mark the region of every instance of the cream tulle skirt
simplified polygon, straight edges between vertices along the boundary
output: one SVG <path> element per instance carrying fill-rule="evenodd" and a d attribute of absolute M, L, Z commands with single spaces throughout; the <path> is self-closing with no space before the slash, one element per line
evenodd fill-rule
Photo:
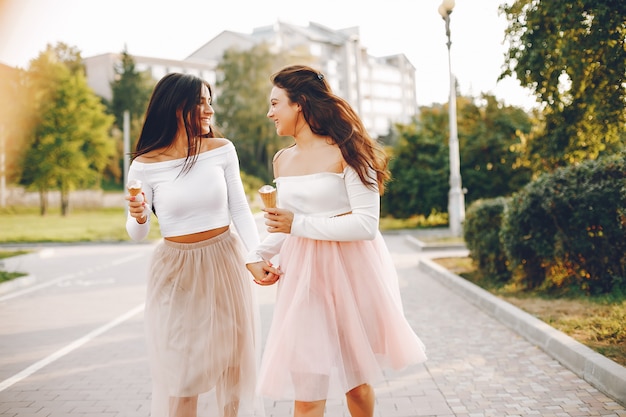
<path fill-rule="evenodd" d="M 155 249 L 148 279 L 145 318 L 149 360 L 153 381 L 151 417 L 170 417 L 184 410 L 198 408 L 198 417 L 213 416 L 263 416 L 262 402 L 255 394 L 259 329 L 257 312 L 252 289 L 252 280 L 245 266 L 240 243 L 236 236 L 229 231 L 203 242 L 188 244 L 175 243 L 165 240 Z M 185 412 L 179 415 L 190 415 Z"/>
<path fill-rule="evenodd" d="M 377 237 L 370 241 L 340 242 L 321 241 L 291 236 L 287 238 L 280 252 L 280 267 L 284 273 L 278 282 L 275 309 L 262 359 L 258 388 L 260 394 L 275 399 L 293 399 L 301 401 L 313 401 L 342 396 L 353 388 L 364 383 L 374 384 L 382 379 L 384 368 L 400 369 L 426 360 L 424 345 L 411 328 L 404 315 L 395 268 L 382 236 L 378 233 Z"/>

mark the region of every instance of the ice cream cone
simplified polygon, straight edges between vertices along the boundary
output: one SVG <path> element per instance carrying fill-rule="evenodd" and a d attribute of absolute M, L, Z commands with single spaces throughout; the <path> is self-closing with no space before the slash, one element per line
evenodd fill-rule
<path fill-rule="evenodd" d="M 141 195 L 142 187 L 142 182 L 139 180 L 130 180 L 127 185 L 127 189 L 130 195 L 135 197 L 139 195 Z"/>
<path fill-rule="evenodd" d="M 277 189 L 270 185 L 263 185 L 258 191 L 264 204 L 265 208 L 272 208 L 276 207 L 276 195 Z"/>

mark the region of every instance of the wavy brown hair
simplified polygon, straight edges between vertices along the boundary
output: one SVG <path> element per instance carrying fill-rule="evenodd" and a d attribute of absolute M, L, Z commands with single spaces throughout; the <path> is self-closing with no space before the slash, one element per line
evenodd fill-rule
<path fill-rule="evenodd" d="M 177 73 L 170 73 L 163 77 L 156 85 L 150 98 L 141 132 L 134 152 L 130 154 L 133 159 L 154 150 L 163 149 L 171 146 L 176 136 L 178 127 L 177 120 L 177 111 L 181 109 L 186 132 L 188 145 L 186 157 L 182 168 L 182 172 L 188 171 L 196 161 L 201 148 L 200 143 L 202 132 L 201 123 L 198 105 L 203 85 L 207 87 L 213 99 L 212 89 L 209 83 L 194 75 Z M 220 133 L 211 125 L 210 133 L 204 137 L 221 137 Z"/>
<path fill-rule="evenodd" d="M 362 182 L 371 187 L 378 185 L 379 193 L 383 195 L 385 184 L 390 178 L 388 167 L 388 158 L 381 145 L 368 134 L 361 120 L 347 101 L 333 93 L 328 83 L 320 72 L 310 67 L 302 65 L 292 65 L 284 68 L 271 76 L 271 80 L 274 86 L 285 90 L 290 102 L 300 104 L 303 116 L 313 132 L 318 135 L 330 137 L 339 148 L 345 161 L 357 172 Z M 372 178 L 367 172 L 371 168 L 376 172 L 376 178 Z"/>

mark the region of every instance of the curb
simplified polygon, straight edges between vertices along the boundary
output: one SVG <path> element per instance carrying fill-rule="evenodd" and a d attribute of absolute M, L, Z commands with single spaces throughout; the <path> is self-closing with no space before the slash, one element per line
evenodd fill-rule
<path fill-rule="evenodd" d="M 455 250 L 468 249 L 465 245 L 461 244 L 449 243 L 426 243 L 422 241 L 411 236 L 407 236 L 407 239 L 411 241 L 411 244 L 417 248 L 418 252 L 422 252 L 440 250 Z"/>
<path fill-rule="evenodd" d="M 418 251 L 443 250 L 460 250 L 467 249 L 465 244 L 453 244 L 427 243 L 413 236 L 407 235 L 406 238 Z"/>
<path fill-rule="evenodd" d="M 19 289 L 29 286 L 37 282 L 35 275 L 28 275 L 20 277 L 4 282 L 0 283 L 0 295 Z"/>
<path fill-rule="evenodd" d="M 420 259 L 418 269 L 437 279 L 443 284 L 510 328 L 533 344 L 540 348 L 577 375 L 605 394 L 624 405 L 626 401 L 626 368 L 589 348 L 562 332 L 520 309 L 502 300 L 485 290 L 457 275 L 452 273 L 432 260 L 426 259 Z"/>

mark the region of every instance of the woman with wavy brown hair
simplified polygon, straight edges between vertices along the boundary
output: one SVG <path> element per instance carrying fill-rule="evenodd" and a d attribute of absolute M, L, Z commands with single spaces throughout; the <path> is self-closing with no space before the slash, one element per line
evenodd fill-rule
<path fill-rule="evenodd" d="M 258 386 L 259 394 L 276 399 L 295 400 L 294 417 L 323 417 L 326 399 L 344 395 L 352 417 L 373 417 L 375 397 L 372 385 L 383 378 L 383 368 L 389 367 L 397 369 L 426 360 L 423 344 L 411 328 L 404 315 L 395 267 L 378 227 L 381 195 L 389 175 L 386 155 L 378 143 L 370 137 L 357 114 L 345 100 L 333 94 L 323 74 L 307 66 L 288 66 L 272 76 L 269 114 L 279 136 L 293 136 L 294 143 L 276 153 L 273 162 L 278 208 L 265 208 L 265 221 L 269 235 L 256 250 L 249 253 L 246 265 L 260 285 L 278 284 L 275 309 L 262 360 Z M 277 256 L 280 266 L 271 266 L 270 262 Z"/>

